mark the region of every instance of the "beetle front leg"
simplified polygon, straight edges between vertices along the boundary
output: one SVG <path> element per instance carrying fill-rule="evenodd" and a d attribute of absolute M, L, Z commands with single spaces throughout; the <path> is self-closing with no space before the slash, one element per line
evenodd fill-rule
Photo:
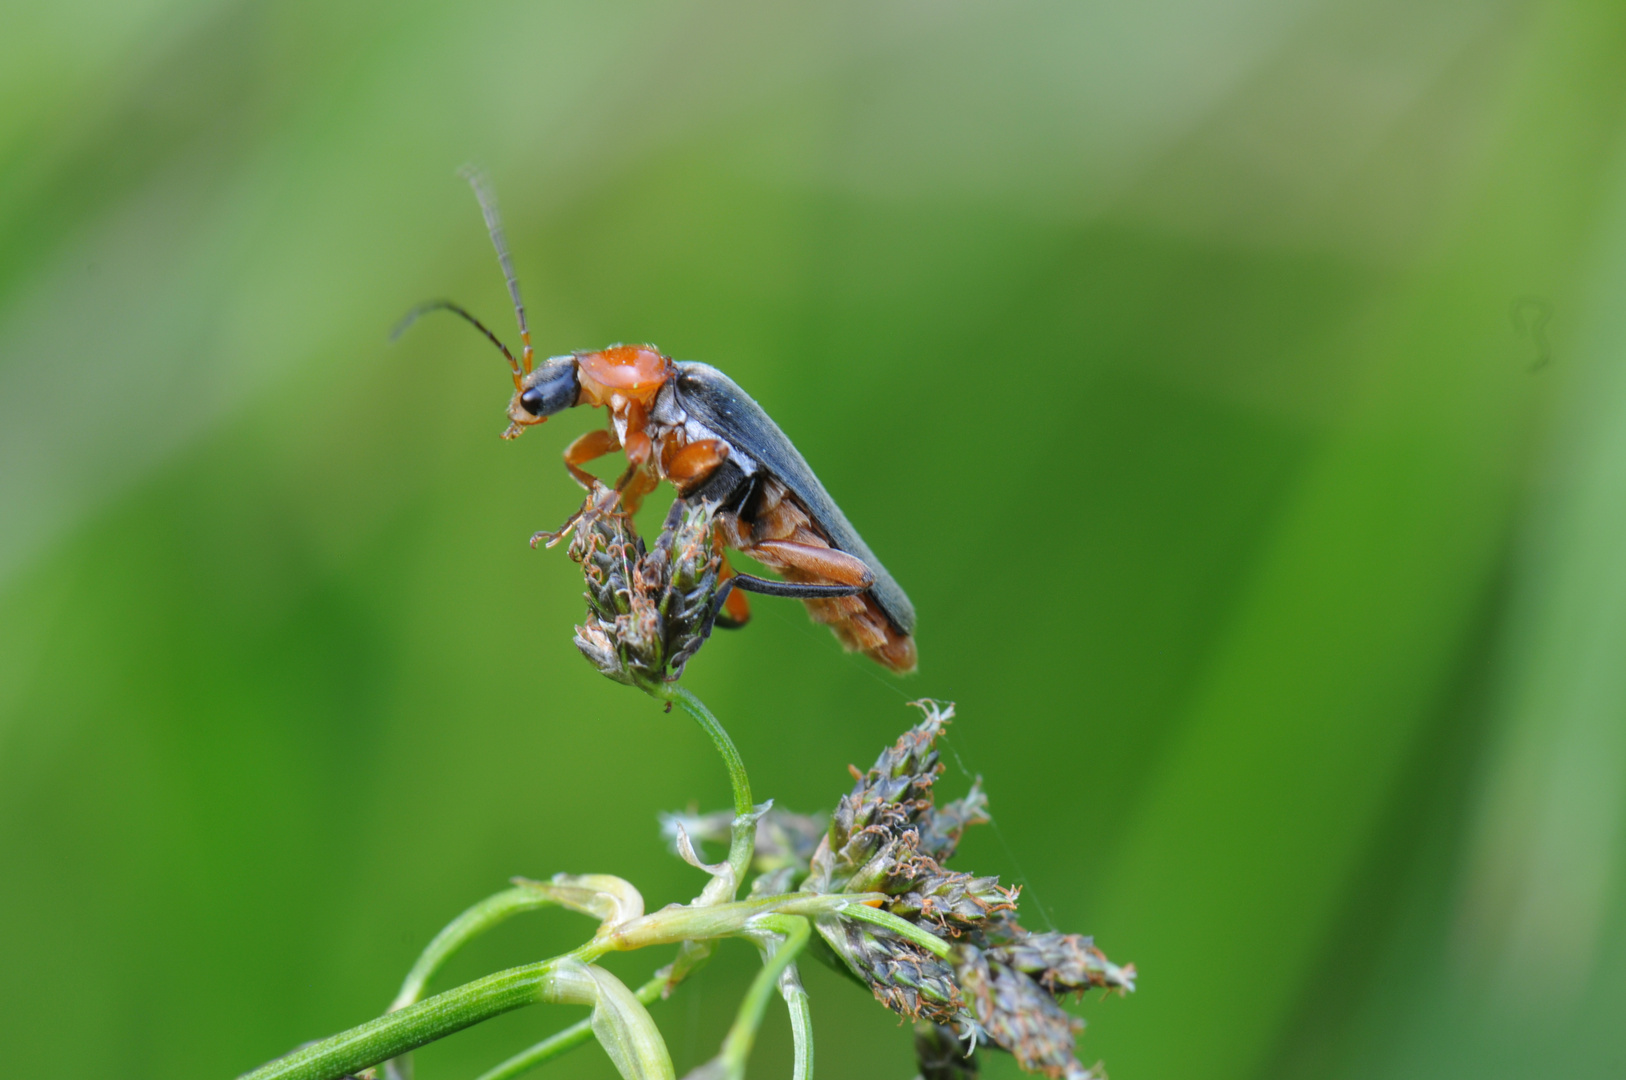
<path fill-rule="evenodd" d="M 597 479 L 580 466 L 606 455 L 621 448 L 621 443 L 612 429 L 596 429 L 580 435 L 566 449 L 563 456 L 566 468 L 581 486 L 590 491 Z"/>
<path fill-rule="evenodd" d="M 580 435 L 566 449 L 563 456 L 565 465 L 572 476 L 589 494 L 582 507 L 572 514 L 558 530 L 552 531 L 543 530 L 533 534 L 530 543 L 533 548 L 543 541 L 551 548 L 567 537 L 588 511 L 607 512 L 613 508 L 619 495 L 619 485 L 609 499 L 596 507 L 592 505 L 592 493 L 597 486 L 602 486 L 596 477 L 580 466 L 620 449 L 620 443 L 614 431 L 607 429 L 596 429 Z"/>

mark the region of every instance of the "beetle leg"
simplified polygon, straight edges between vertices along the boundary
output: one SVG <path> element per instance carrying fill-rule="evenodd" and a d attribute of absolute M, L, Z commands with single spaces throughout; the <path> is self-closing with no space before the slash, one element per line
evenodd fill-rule
<path fill-rule="evenodd" d="M 631 465 L 617 482 L 615 489 L 620 497 L 620 504 L 624 513 L 633 515 L 640 508 L 644 497 L 658 487 L 659 477 L 653 470 L 639 465 Z"/>
<path fill-rule="evenodd" d="M 597 479 L 580 467 L 586 463 L 613 452 L 620 448 L 620 441 L 612 429 L 595 429 L 581 435 L 566 448 L 563 455 L 566 468 L 581 486 L 591 491 Z"/>
<path fill-rule="evenodd" d="M 746 553 L 777 569 L 788 570 L 814 580 L 852 587 L 849 592 L 840 593 L 826 592 L 808 594 L 804 597 L 848 595 L 863 591 L 874 583 L 874 573 L 860 558 L 834 548 L 777 540 L 764 540 L 746 549 Z M 786 592 L 774 595 L 793 595 Z"/>
<path fill-rule="evenodd" d="M 716 614 L 717 624 L 726 629 L 733 629 L 742 627 L 749 622 L 751 615 L 750 609 L 744 590 L 734 588 L 731 584 L 724 598 L 721 609 Z M 727 582 L 737 577 L 737 573 L 729 563 L 726 554 L 721 557 L 719 581 Z"/>
<path fill-rule="evenodd" d="M 867 586 L 829 583 L 812 583 L 771 580 L 745 574 L 735 574 L 724 585 L 764 595 L 808 600 L 845 597 L 862 593 Z"/>
<path fill-rule="evenodd" d="M 569 516 L 557 531 L 542 530 L 533 534 L 529 544 L 533 548 L 545 541 L 545 546 L 551 548 L 563 540 L 585 519 L 590 520 L 599 515 L 615 512 L 620 492 L 606 487 L 594 478 L 594 483 L 581 507 Z"/>
<path fill-rule="evenodd" d="M 681 494 L 691 491 L 702 482 L 729 456 L 729 445 L 719 439 L 702 439 L 689 444 L 671 456 L 670 460 L 664 463 L 664 473 Z"/>
<path fill-rule="evenodd" d="M 701 640 L 707 639 L 725 606 L 732 610 L 734 597 L 742 590 L 768 595 L 802 599 L 825 599 L 851 596 L 864 591 L 864 586 L 840 584 L 819 584 L 768 580 L 751 575 L 735 573 L 722 582 L 715 595 L 701 627 Z M 726 621 L 719 624 L 730 629 Z"/>
<path fill-rule="evenodd" d="M 596 507 L 591 506 L 593 489 L 600 484 L 599 480 L 580 466 L 613 452 L 621 447 L 614 430 L 596 429 L 582 434 L 567 447 L 563 455 L 565 466 L 575 480 L 590 493 L 582 507 L 570 516 L 558 530 L 550 532 L 545 530 L 535 533 L 530 541 L 533 548 L 545 540 L 547 547 L 552 547 L 568 536 L 589 508 L 606 513 L 615 506 L 614 498 Z"/>
<path fill-rule="evenodd" d="M 647 417 L 643 405 L 635 400 L 627 404 L 625 413 L 626 433 L 624 441 L 628 461 L 635 466 L 643 465 L 650 457 L 653 446 L 652 441 L 645 428 Z"/>

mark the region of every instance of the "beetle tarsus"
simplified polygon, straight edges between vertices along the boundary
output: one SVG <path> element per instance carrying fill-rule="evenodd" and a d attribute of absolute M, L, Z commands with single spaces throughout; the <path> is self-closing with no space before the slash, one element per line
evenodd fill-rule
<path fill-rule="evenodd" d="M 530 545 L 533 549 L 540 543 L 545 542 L 546 547 L 551 548 L 565 539 L 584 521 L 589 523 L 598 516 L 615 512 L 623 494 L 618 490 L 607 488 L 595 479 L 593 489 L 589 491 L 581 507 L 566 520 L 558 530 L 552 531 L 542 530 L 534 533 L 530 540 Z"/>

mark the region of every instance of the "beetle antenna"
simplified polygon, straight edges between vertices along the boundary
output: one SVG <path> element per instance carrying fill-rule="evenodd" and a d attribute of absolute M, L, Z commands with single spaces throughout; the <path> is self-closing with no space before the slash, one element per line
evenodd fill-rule
<path fill-rule="evenodd" d="M 466 165 L 458 172 L 471 186 L 479 202 L 490 237 L 498 256 L 515 309 L 523 346 L 522 353 L 524 373 L 529 374 L 533 366 L 533 352 L 525 310 L 506 241 L 494 193 L 484 172 L 472 165 Z"/>
<path fill-rule="evenodd" d="M 461 306 L 446 300 L 436 300 L 417 305 L 409 311 L 391 332 L 390 341 L 394 342 L 423 315 L 436 310 L 447 310 L 459 316 L 471 324 L 488 338 L 505 356 L 512 372 L 516 390 L 523 390 L 523 378 L 520 365 L 508 348 L 492 331 Z"/>

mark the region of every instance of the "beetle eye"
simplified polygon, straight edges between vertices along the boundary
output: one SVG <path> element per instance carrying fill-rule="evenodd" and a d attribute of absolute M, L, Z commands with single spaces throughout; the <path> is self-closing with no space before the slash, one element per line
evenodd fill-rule
<path fill-rule="evenodd" d="M 538 416 L 542 414 L 545 407 L 545 397 L 540 387 L 533 387 L 524 391 L 520 396 L 520 404 L 531 416 Z"/>

